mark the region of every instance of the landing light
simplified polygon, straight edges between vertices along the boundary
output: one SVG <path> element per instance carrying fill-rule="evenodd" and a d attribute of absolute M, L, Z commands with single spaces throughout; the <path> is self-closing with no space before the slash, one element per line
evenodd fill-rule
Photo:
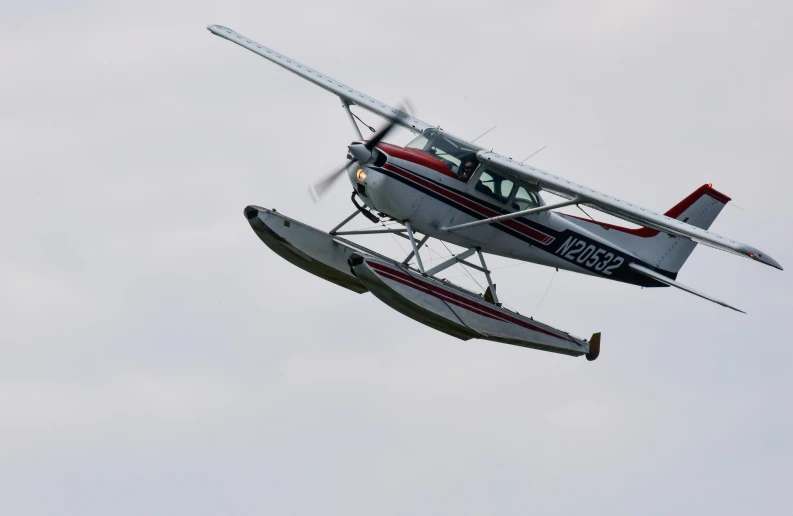
<path fill-rule="evenodd" d="M 357 179 L 360 181 L 364 181 L 366 178 L 366 172 L 362 169 L 358 169 L 356 175 Z"/>

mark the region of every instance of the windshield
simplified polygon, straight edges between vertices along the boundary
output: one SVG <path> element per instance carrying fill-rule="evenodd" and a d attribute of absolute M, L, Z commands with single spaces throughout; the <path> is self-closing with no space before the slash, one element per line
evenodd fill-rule
<path fill-rule="evenodd" d="M 405 147 L 416 149 L 439 159 L 448 166 L 451 171 L 456 174 L 460 171 L 461 165 L 467 162 L 473 162 L 475 166 L 478 163 L 476 159 L 476 152 L 480 149 L 472 145 L 449 136 L 436 129 L 427 129 L 413 140 Z"/>

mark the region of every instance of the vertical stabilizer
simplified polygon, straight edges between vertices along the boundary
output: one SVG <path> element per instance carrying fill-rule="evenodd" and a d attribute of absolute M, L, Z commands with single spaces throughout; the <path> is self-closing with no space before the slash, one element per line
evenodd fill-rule
<path fill-rule="evenodd" d="M 595 222 L 577 217 L 568 216 L 573 222 L 602 237 L 630 251 L 647 262 L 666 271 L 676 274 L 694 250 L 696 243 L 685 238 L 676 237 L 650 228 L 640 228 L 632 229 L 601 222 Z M 665 213 L 669 217 L 704 230 L 708 229 L 724 207 L 732 199 L 712 188 L 711 184 L 706 183 Z"/>

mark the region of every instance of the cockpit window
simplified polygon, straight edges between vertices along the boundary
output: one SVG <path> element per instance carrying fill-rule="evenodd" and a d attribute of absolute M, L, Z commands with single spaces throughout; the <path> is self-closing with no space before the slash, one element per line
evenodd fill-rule
<path fill-rule="evenodd" d="M 511 181 L 489 170 L 484 170 L 480 175 L 475 187 L 476 191 L 494 199 L 504 205 L 508 200 L 515 184 Z"/>
<path fill-rule="evenodd" d="M 406 148 L 412 148 L 420 150 L 424 150 L 430 140 L 422 133 L 417 136 L 416 138 L 406 145 Z"/>
<path fill-rule="evenodd" d="M 476 152 L 480 149 L 472 145 L 449 136 L 436 129 L 427 129 L 405 147 L 416 149 L 437 158 L 445 164 L 451 171 L 457 175 L 459 179 L 466 181 L 470 178 L 470 174 L 466 177 L 463 175 L 466 162 L 472 162 L 474 170 L 478 164 L 476 157 Z"/>

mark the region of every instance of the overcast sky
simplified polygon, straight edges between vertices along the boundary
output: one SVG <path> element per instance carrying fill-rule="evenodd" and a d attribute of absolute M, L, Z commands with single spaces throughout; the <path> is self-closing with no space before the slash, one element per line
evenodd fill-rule
<path fill-rule="evenodd" d="M 793 447 L 791 315 L 793 311 L 793 243 L 790 201 L 793 128 L 793 8 L 789 1 L 434 2 L 79 2 L 0 2 L 0 243 L 0 512 L 10 515 L 423 514 L 793 514 Z M 247 204 L 267 206 L 326 230 L 351 212 L 347 184 L 339 183 L 321 205 L 312 205 L 306 185 L 343 161 L 353 133 L 336 98 L 205 30 L 209 23 L 220 23 L 388 103 L 409 96 L 422 119 L 469 139 L 498 124 L 480 143 L 519 160 L 547 144 L 531 164 L 662 212 L 707 181 L 734 199 L 711 229 L 768 252 L 789 270 L 783 272 L 708 248 L 697 248 L 677 279 L 745 310 L 745 316 L 673 289 L 643 289 L 562 271 L 554 277 L 553 269 L 492 258 L 501 298 L 521 312 L 581 336 L 603 331 L 602 356 L 595 362 L 477 340 L 463 342 L 422 326 L 376 301 L 320 280 L 280 259 L 258 240 L 241 213 Z M 367 244 L 398 257 L 405 245 L 386 237 Z M 433 243 L 425 261 L 446 253 Z"/>

